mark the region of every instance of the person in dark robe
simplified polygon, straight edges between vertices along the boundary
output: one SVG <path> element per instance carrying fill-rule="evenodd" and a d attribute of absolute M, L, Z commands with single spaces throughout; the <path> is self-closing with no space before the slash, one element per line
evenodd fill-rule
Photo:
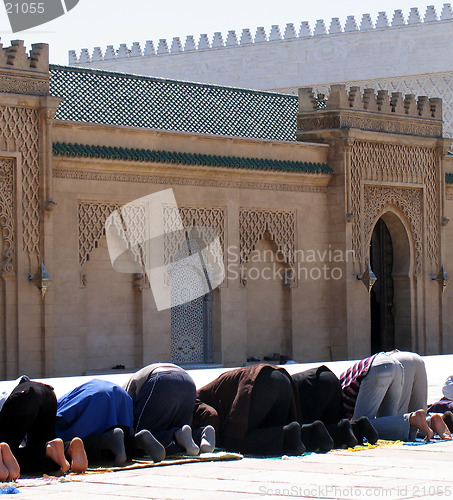
<path fill-rule="evenodd" d="M 327 366 L 323 365 L 291 375 L 297 389 L 302 412 L 302 424 L 308 424 L 319 420 L 324 423 L 329 433 L 333 439 L 335 448 L 353 447 L 367 439 L 371 444 L 375 444 L 378 439 L 378 435 L 367 417 L 362 417 L 352 422 L 345 417 L 343 406 L 343 399 L 341 383 L 337 376 Z"/>
<path fill-rule="evenodd" d="M 148 431 L 133 433 L 133 408 L 132 399 L 122 387 L 116 384 L 105 380 L 93 379 L 75 388 L 65 395 L 58 399 L 56 430 L 57 436 L 68 442 L 78 435 L 84 441 L 89 460 L 94 461 L 113 457 L 115 466 L 122 466 L 126 461 L 128 456 L 135 457 L 141 450 L 150 455 L 154 462 L 158 462 L 164 459 L 164 449 Z"/>
<path fill-rule="evenodd" d="M 215 447 L 215 432 L 213 427 L 208 425 L 192 430 L 191 423 L 196 397 L 196 388 L 192 377 L 182 368 L 171 363 L 154 363 L 143 368 L 131 376 L 124 387 L 133 400 L 134 428 L 136 432 L 147 428 L 163 446 L 167 455 L 182 453 L 194 456 L 206 452 L 212 452 Z"/>
<path fill-rule="evenodd" d="M 306 449 L 303 440 L 303 433 L 300 425 L 301 413 L 297 390 L 288 372 L 282 368 L 264 364 L 257 364 L 227 371 L 197 391 L 197 402 L 194 414 L 194 425 L 210 424 L 215 427 L 217 440 L 226 450 L 258 455 L 299 455 L 304 453 Z M 310 424 L 305 430 L 305 437 L 310 447 L 330 449 L 333 442 L 320 422 L 321 426 Z"/>
<path fill-rule="evenodd" d="M 64 443 L 61 439 L 57 438 L 55 429 L 57 402 L 56 396 L 52 387 L 46 384 L 33 381 L 23 375 L 10 393 L 5 396 L 0 412 L 0 441 L 8 444 L 23 473 L 49 473 L 57 470 L 59 475 L 69 471 L 76 472 L 85 472 L 87 465 L 85 451 L 81 440 L 77 437 L 67 443 L 66 452 L 71 463 L 66 459 Z"/>

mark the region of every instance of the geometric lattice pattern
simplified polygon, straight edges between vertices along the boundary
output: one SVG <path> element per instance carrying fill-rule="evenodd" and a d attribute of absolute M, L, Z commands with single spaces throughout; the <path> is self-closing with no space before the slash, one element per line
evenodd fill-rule
<path fill-rule="evenodd" d="M 179 225 L 180 220 L 184 228 L 189 229 L 196 227 L 207 228 L 213 229 L 219 238 L 220 249 L 212 248 L 214 255 L 221 255 L 225 256 L 225 236 L 226 210 L 222 207 L 214 207 L 208 208 L 183 205 L 178 205 L 177 210 L 174 206 L 164 207 L 163 219 L 164 229 L 166 232 L 164 240 L 165 244 L 165 248 L 164 252 L 166 264 L 174 262 L 177 255 L 184 251 L 186 244 L 186 240 L 184 234 L 175 230 Z M 209 238 L 203 242 L 208 245 L 212 243 L 212 233 L 201 231 L 200 235 L 202 239 Z"/>
<path fill-rule="evenodd" d="M 7 106 L 1 106 L 0 111 L 0 149 L 7 151 L 17 151 L 21 153 L 22 167 L 22 213 L 23 245 L 24 251 L 30 259 L 33 254 L 39 258 L 40 252 L 40 199 L 39 195 L 40 183 L 39 156 L 39 119 L 38 110 Z"/>
<path fill-rule="evenodd" d="M 410 190 L 399 191 L 398 186 L 386 188 L 399 192 L 400 208 L 411 223 L 414 239 L 418 244 L 418 264 L 417 271 L 420 271 L 423 234 L 426 233 L 426 254 L 431 265 L 437 266 L 439 262 L 440 242 L 440 195 L 438 191 L 440 170 L 437 163 L 436 151 L 432 148 L 369 142 L 365 141 L 353 141 L 351 148 L 351 167 L 350 204 L 354 217 L 352 229 L 352 243 L 355 254 L 361 264 L 365 263 L 368 258 L 367 244 L 370 240 L 372 227 L 364 227 L 364 221 L 367 213 L 370 209 L 370 199 L 365 202 L 363 191 L 363 183 L 370 181 L 379 181 L 385 183 L 393 183 L 415 184 L 424 189 L 425 197 L 422 204 L 417 203 L 413 206 L 409 203 L 400 201 L 405 197 L 414 198 L 415 194 Z M 423 208 L 427 217 L 423 220 Z M 373 191 L 377 195 L 380 191 Z M 415 224 L 416 219 L 421 222 Z"/>
<path fill-rule="evenodd" d="M 295 249 L 296 227 L 296 210 L 242 209 L 239 212 L 240 250 L 240 259 L 241 265 L 246 263 L 251 252 L 255 250 L 256 246 L 263 238 L 266 231 L 270 233 L 272 239 L 277 246 L 278 251 L 282 254 L 284 260 L 290 266 L 294 265 Z"/>
<path fill-rule="evenodd" d="M 173 306 L 171 309 L 171 359 L 173 363 L 180 364 L 202 363 L 209 362 L 212 358 L 212 312 L 211 303 L 212 291 L 206 295 L 180 305 Z M 178 287 L 177 283 L 172 284 L 172 290 Z M 192 279 L 189 275 L 187 279 Z"/>
<path fill-rule="evenodd" d="M 3 255 L 0 255 L 0 273 L 13 274 L 15 270 L 15 199 L 14 195 L 15 191 L 15 160 L 8 158 L 0 159 L 0 234 L 3 238 Z"/>
<path fill-rule="evenodd" d="M 78 68 L 50 65 L 50 95 L 64 98 L 56 114 L 56 119 L 190 132 L 208 134 L 218 134 L 230 136 L 295 141 L 298 100 L 297 96 L 204 84 Z"/>
<path fill-rule="evenodd" d="M 78 201 L 78 234 L 79 256 L 79 263 L 82 267 L 88 259 L 91 253 L 98 245 L 100 241 L 105 235 L 105 223 L 108 217 L 114 210 L 118 210 L 122 205 L 114 202 L 104 202 Z"/>
<path fill-rule="evenodd" d="M 205 227 L 213 229 L 217 233 L 220 248 L 211 247 L 214 254 L 225 256 L 225 234 L 226 210 L 222 207 L 213 207 L 209 208 L 181 205 L 176 208 L 174 206 L 164 207 L 163 217 L 165 234 L 164 242 L 165 246 L 164 252 L 166 265 L 170 264 L 170 276 L 172 293 L 176 293 L 189 283 L 194 287 L 198 281 L 196 276 L 184 275 L 191 272 L 189 268 L 178 269 L 180 259 L 188 256 L 187 241 L 182 231 L 175 231 L 181 221 L 184 228 Z M 212 312 L 212 291 L 196 299 L 171 308 L 171 362 L 183 364 L 208 362 L 212 360 L 213 353 Z M 206 245 L 213 245 L 211 233 L 201 231 L 200 235 Z M 176 275 L 178 282 L 174 282 Z M 172 267 L 176 272 L 172 273 Z M 177 298 L 172 297 L 172 301 Z"/>

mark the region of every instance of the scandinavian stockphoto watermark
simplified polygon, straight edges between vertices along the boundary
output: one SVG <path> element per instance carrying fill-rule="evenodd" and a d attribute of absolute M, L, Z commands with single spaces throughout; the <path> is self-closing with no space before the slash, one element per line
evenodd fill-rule
<path fill-rule="evenodd" d="M 78 4 L 79 0 L 42 0 L 36 1 L 26 0 L 28 1 L 20 0 L 13 1 L 3 0 L 13 33 L 22 31 L 44 24 L 57 18 L 63 15 L 74 8 Z"/>
<path fill-rule="evenodd" d="M 222 247 L 216 231 L 209 227 L 195 225 L 189 229 L 184 227 L 172 189 L 167 189 L 133 201 L 112 212 L 106 220 L 105 229 L 109 253 L 112 265 L 115 270 L 126 273 L 146 273 L 158 311 L 187 303 L 205 295 L 221 284 L 225 276 Z"/>
<path fill-rule="evenodd" d="M 321 280 L 328 281 L 338 281 L 344 277 L 344 263 L 355 261 L 355 254 L 353 250 L 344 250 L 328 245 L 327 247 L 295 250 L 289 254 L 269 249 L 260 250 L 255 249 L 248 255 L 244 255 L 237 246 L 228 246 L 226 251 L 227 255 L 227 280 L 241 279 L 242 282 L 261 280 L 268 281 L 279 280 L 285 282 L 285 284 L 298 283 L 302 281 L 317 281 Z"/>
<path fill-rule="evenodd" d="M 323 486 L 285 485 L 287 486 L 275 485 L 270 486 L 262 485 L 258 488 L 260 494 L 267 497 L 272 496 L 312 498 L 349 498 L 362 499 L 376 498 L 385 499 L 429 497 L 429 498 L 450 497 L 453 493 L 451 486 L 439 484 L 427 485 L 423 485 L 397 486 L 392 488 L 380 487 L 350 486 L 342 486 L 329 485 Z"/>

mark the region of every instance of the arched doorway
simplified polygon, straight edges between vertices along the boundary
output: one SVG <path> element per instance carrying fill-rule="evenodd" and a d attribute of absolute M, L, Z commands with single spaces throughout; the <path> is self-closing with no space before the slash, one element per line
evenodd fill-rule
<path fill-rule="evenodd" d="M 370 265 L 377 279 L 371 291 L 370 297 L 371 335 L 371 353 L 390 350 L 396 348 L 403 350 L 413 350 L 414 346 L 412 331 L 412 296 L 411 257 L 412 253 L 408 231 L 401 217 L 394 210 L 389 210 L 378 219 L 372 234 L 370 244 Z"/>
<path fill-rule="evenodd" d="M 371 352 L 373 353 L 395 349 L 394 326 L 394 284 L 392 275 L 393 265 L 393 247 L 390 233 L 384 221 L 379 219 L 374 229 L 371 240 L 370 249 L 370 258 L 371 268 L 378 279 L 371 290 L 370 297 L 371 325 Z"/>

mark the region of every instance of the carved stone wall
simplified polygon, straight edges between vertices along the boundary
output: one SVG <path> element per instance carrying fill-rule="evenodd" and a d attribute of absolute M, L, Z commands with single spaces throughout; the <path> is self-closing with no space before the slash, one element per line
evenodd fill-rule
<path fill-rule="evenodd" d="M 4 158 L 0 160 L 0 220 L 1 234 L 3 238 L 3 243 L 1 247 L 4 250 L 0 256 L 0 274 L 15 274 L 15 261 L 16 257 L 15 253 L 15 233 L 14 229 L 15 219 L 14 209 L 15 205 L 14 197 L 15 185 L 15 159 Z"/>
<path fill-rule="evenodd" d="M 352 142 L 351 149 L 349 207 L 353 217 L 352 244 L 356 257 L 361 264 L 365 263 L 368 257 L 366 250 L 377 214 L 387 205 L 392 204 L 398 206 L 404 214 L 412 228 L 416 254 L 416 272 L 420 272 L 423 261 L 423 238 L 426 233 L 426 257 L 431 265 L 437 267 L 439 263 L 440 241 L 439 215 L 440 211 L 439 179 L 440 171 L 437 161 L 435 149 L 418 146 L 411 146 L 359 141 Z M 374 182 L 385 184 L 380 186 L 366 186 Z M 406 188 L 400 186 L 401 184 L 412 184 Z"/>
<path fill-rule="evenodd" d="M 37 110 L 3 105 L 0 109 L 0 149 L 6 151 L 20 152 L 22 157 L 22 214 L 23 244 L 24 252 L 30 257 L 40 255 L 40 197 L 39 193 L 40 185 L 39 152 L 39 119 Z"/>
<path fill-rule="evenodd" d="M 246 263 L 251 252 L 255 249 L 258 242 L 262 240 L 265 232 L 268 231 L 288 265 L 294 265 L 296 229 L 296 210 L 277 210 L 255 209 L 241 209 L 239 213 L 240 243 L 240 255 L 241 265 Z"/>

